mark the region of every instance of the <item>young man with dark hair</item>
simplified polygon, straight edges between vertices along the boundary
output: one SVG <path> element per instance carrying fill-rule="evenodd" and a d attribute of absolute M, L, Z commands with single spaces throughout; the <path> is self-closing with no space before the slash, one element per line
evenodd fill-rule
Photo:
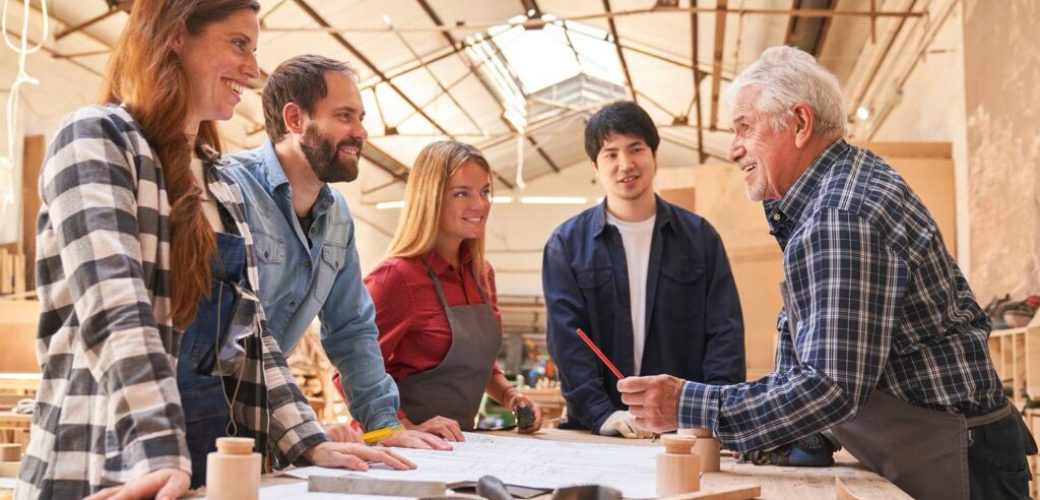
<path fill-rule="evenodd" d="M 568 403 L 567 427 L 587 428 L 598 434 L 646 437 L 650 434 L 636 425 L 620 399 L 614 377 L 579 338 L 575 330 L 581 327 L 625 375 L 668 374 L 712 384 L 740 383 L 746 378 L 741 307 L 726 254 L 718 233 L 703 218 L 661 199 L 653 190 L 659 134 L 649 115 L 633 102 L 618 102 L 604 107 L 591 118 L 585 130 L 585 149 L 606 195 L 604 202 L 575 216 L 557 228 L 544 248 L 543 285 L 548 311 L 548 347 L 560 370 L 563 393 Z"/>
<path fill-rule="evenodd" d="M 399 395 L 395 383 L 385 371 L 378 343 L 372 302 L 360 276 L 353 221 L 344 197 L 327 183 L 352 181 L 357 177 L 360 153 L 367 134 L 361 122 L 365 112 L 353 70 L 347 63 L 315 55 L 303 55 L 282 63 L 268 78 L 262 97 L 268 139 L 260 148 L 233 155 L 227 170 L 241 187 L 246 202 L 248 223 L 252 229 L 260 279 L 260 296 L 270 329 L 285 354 L 291 353 L 316 315 L 320 319 L 322 344 L 332 364 L 342 375 L 351 413 L 367 431 L 398 426 Z M 450 449 L 441 439 L 418 429 L 400 433 L 383 443 L 406 447 Z M 357 442 L 358 435 L 341 426 L 329 434 Z"/>

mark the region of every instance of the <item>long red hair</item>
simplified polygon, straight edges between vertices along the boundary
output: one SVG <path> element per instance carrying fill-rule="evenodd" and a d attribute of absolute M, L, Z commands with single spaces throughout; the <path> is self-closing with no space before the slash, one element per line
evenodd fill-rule
<path fill-rule="evenodd" d="M 196 183 L 190 169 L 192 146 L 201 158 L 207 157 L 203 150 L 207 145 L 219 153 L 222 149 L 216 124 L 211 121 L 202 121 L 194 144 L 190 144 L 184 130 L 189 111 L 189 81 L 173 49 L 173 41 L 184 29 L 190 35 L 198 34 L 209 24 L 220 21 L 245 8 L 259 13 L 260 5 L 254 0 L 148 0 L 134 2 L 130 17 L 111 55 L 101 100 L 106 103 L 121 103 L 138 122 L 160 162 L 170 208 L 170 292 L 172 304 L 172 320 L 175 328 L 185 329 L 194 321 L 200 299 L 209 295 L 211 277 L 210 262 L 216 251 L 216 236 L 203 214 L 201 205 L 202 189 Z"/>

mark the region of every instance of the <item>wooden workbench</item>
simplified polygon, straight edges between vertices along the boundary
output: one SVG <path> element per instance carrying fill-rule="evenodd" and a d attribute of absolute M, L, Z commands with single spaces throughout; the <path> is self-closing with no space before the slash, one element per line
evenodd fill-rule
<path fill-rule="evenodd" d="M 836 497 L 835 477 L 840 477 L 848 491 L 856 498 L 866 500 L 879 499 L 912 499 L 907 494 L 882 477 L 861 467 L 852 456 L 843 451 L 835 456 L 837 464 L 831 467 L 815 468 L 764 466 L 737 463 L 733 456 L 722 456 L 721 472 L 704 474 L 701 483 L 701 491 L 711 491 L 733 486 L 760 485 L 763 499 L 792 499 L 799 500 Z M 534 435 L 526 436 L 507 431 L 489 433 L 495 435 L 535 439 L 638 446 L 662 446 L 657 442 L 646 440 L 627 440 L 620 438 L 599 436 L 583 431 L 545 429 Z M 274 474 L 263 479 L 263 485 L 281 484 L 302 480 Z"/>
<path fill-rule="evenodd" d="M 742 485 L 757 484 L 761 486 L 763 499 L 797 499 L 836 498 L 835 478 L 840 477 L 845 486 L 855 498 L 868 499 L 908 499 L 912 498 L 889 481 L 861 466 L 850 454 L 843 450 L 835 455 L 836 466 L 818 468 L 796 467 L 759 466 L 747 463 L 738 463 L 734 457 L 723 455 L 721 461 L 721 471 L 717 473 L 706 473 L 702 476 L 701 485 L 702 491 Z M 551 440 L 638 446 L 663 446 L 658 442 L 647 440 L 629 440 L 620 438 L 595 435 L 585 431 L 546 429 L 529 438 Z M 492 434 L 515 436 L 520 434 L 506 432 Z"/>

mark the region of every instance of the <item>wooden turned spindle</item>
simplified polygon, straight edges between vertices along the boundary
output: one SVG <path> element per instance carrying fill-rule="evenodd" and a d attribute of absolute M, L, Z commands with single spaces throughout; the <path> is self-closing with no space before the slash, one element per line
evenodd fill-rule
<path fill-rule="evenodd" d="M 683 435 L 667 435 L 662 437 L 662 441 L 665 447 L 665 451 L 657 456 L 657 496 L 664 496 L 699 491 L 701 470 L 700 457 L 692 451 L 698 437 Z"/>
<path fill-rule="evenodd" d="M 699 438 L 694 446 L 693 452 L 701 457 L 701 464 L 702 472 L 720 472 L 720 462 L 721 446 L 718 440 L 714 436 L 710 429 L 699 428 L 687 430 L 693 435 Z"/>
<path fill-rule="evenodd" d="M 236 438 L 226 437 L 217 439 L 217 451 L 210 453 L 207 457 L 206 498 L 210 500 L 258 500 L 261 474 L 261 455 L 253 451 L 255 441 L 251 438 Z"/>

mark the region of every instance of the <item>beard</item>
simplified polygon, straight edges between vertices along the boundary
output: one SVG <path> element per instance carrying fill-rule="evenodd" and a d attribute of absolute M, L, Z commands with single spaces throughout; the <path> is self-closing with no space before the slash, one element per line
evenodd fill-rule
<path fill-rule="evenodd" d="M 300 141 L 301 149 L 313 171 L 320 180 L 327 183 L 342 182 L 350 182 L 356 179 L 358 175 L 358 159 L 341 161 L 339 155 L 340 148 L 353 146 L 357 148 L 360 153 L 363 142 L 359 140 L 345 140 L 335 144 L 332 140 L 320 132 L 316 124 L 310 123 L 307 127 Z"/>
<path fill-rule="evenodd" d="M 747 197 L 754 202 L 760 202 L 765 200 L 768 187 L 768 182 L 764 175 L 760 175 L 755 177 L 750 184 L 747 184 L 746 189 Z"/>

